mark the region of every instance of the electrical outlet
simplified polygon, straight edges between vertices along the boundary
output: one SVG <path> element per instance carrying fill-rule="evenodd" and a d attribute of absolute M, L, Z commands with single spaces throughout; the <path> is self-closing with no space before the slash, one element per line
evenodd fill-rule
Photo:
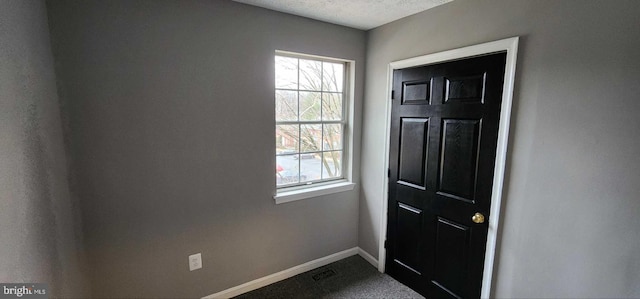
<path fill-rule="evenodd" d="M 192 271 L 203 268 L 202 267 L 202 260 L 201 253 L 197 253 L 189 256 L 189 267 L 190 271 Z"/>

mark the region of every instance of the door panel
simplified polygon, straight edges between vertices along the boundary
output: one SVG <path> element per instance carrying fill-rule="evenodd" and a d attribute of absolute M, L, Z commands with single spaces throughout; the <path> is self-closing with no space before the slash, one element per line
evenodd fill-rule
<path fill-rule="evenodd" d="M 387 273 L 429 298 L 478 298 L 480 294 L 495 158 L 505 61 L 506 54 L 500 53 L 484 56 L 394 71 L 390 145 L 388 226 L 387 235 Z M 476 213 L 482 213 L 486 219 L 484 223 L 474 223 L 471 218 Z"/>
<path fill-rule="evenodd" d="M 399 165 L 398 183 L 423 190 L 426 188 L 426 174 L 428 147 L 428 132 L 429 118 L 402 118 L 401 123 Z"/>
<path fill-rule="evenodd" d="M 420 275 L 421 269 L 420 261 L 421 241 L 414 236 L 422 234 L 422 210 L 410 206 L 399 202 L 397 211 L 398 215 L 397 220 L 397 225 L 400 229 L 395 246 L 396 249 L 395 262 L 401 266 Z"/>
<path fill-rule="evenodd" d="M 440 194 L 456 199 L 471 202 L 475 201 L 475 185 L 476 187 L 478 153 L 481 127 L 481 120 L 472 120 L 444 119 L 442 122 L 442 131 L 441 152 L 439 175 L 439 186 L 438 190 Z"/>
<path fill-rule="evenodd" d="M 486 75 L 486 73 L 477 75 L 463 77 L 445 78 L 445 84 L 446 88 L 445 95 L 445 103 L 458 101 L 459 102 L 466 102 L 470 103 L 475 102 L 483 102 L 484 86 Z"/>
<path fill-rule="evenodd" d="M 433 243 L 435 246 L 435 258 L 434 273 L 432 281 L 436 286 L 457 297 L 464 293 L 467 276 L 467 266 L 469 262 L 468 250 L 470 239 L 470 229 L 469 227 L 438 216 L 436 227 L 436 237 Z"/>
<path fill-rule="evenodd" d="M 402 97 L 402 104 L 419 104 L 423 105 L 425 104 L 429 104 L 430 96 L 430 82 L 426 81 L 418 80 L 420 81 L 403 82 Z"/>

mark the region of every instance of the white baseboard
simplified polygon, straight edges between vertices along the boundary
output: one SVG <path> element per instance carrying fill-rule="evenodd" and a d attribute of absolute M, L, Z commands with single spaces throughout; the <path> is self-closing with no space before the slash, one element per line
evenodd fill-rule
<path fill-rule="evenodd" d="M 377 269 L 378 269 L 378 260 L 368 253 L 362 249 L 358 247 L 358 254 L 367 261 L 371 264 Z"/>
<path fill-rule="evenodd" d="M 203 297 L 202 299 L 229 298 L 237 296 L 280 281 L 308 271 L 324 266 L 331 263 L 354 255 L 363 253 L 372 258 L 372 257 L 358 247 L 354 247 L 334 254 L 311 261 L 282 271 L 266 276 L 220 292 Z M 370 262 L 368 258 L 363 256 L 366 259 Z"/>

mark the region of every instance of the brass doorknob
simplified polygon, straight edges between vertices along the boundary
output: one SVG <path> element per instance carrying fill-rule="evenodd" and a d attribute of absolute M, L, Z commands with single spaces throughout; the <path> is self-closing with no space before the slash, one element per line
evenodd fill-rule
<path fill-rule="evenodd" d="M 485 219 L 484 215 L 480 213 L 475 213 L 471 218 L 473 222 L 479 224 L 484 223 Z"/>

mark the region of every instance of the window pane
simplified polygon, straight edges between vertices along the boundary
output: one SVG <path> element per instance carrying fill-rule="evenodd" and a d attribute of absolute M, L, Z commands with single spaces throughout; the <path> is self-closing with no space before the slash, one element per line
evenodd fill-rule
<path fill-rule="evenodd" d="M 298 152 L 298 144 L 299 136 L 298 125 L 276 125 L 276 154 L 290 154 Z"/>
<path fill-rule="evenodd" d="M 275 56 L 275 88 L 294 89 L 298 89 L 298 59 L 279 56 Z"/>
<path fill-rule="evenodd" d="M 321 103 L 321 93 L 317 92 L 300 92 L 300 120 L 312 121 L 321 120 L 321 113 L 320 109 Z"/>
<path fill-rule="evenodd" d="M 297 92 L 293 91 L 280 90 L 276 90 L 276 121 L 294 121 L 298 120 L 298 107 Z"/>
<path fill-rule="evenodd" d="M 342 124 L 323 124 L 323 150 L 338 150 L 342 149 Z"/>
<path fill-rule="evenodd" d="M 323 86 L 322 90 L 325 91 L 342 92 L 343 88 L 344 65 L 343 64 L 323 62 Z"/>
<path fill-rule="evenodd" d="M 322 135 L 322 125 L 318 124 L 317 125 L 301 125 L 300 138 L 300 151 L 303 152 L 321 151 Z"/>
<path fill-rule="evenodd" d="M 342 63 L 317 61 L 312 58 L 305 59 L 282 56 L 275 56 L 275 74 L 276 162 L 276 183 L 278 188 L 303 185 L 307 182 L 312 182 L 342 177 L 342 158 L 344 147 L 343 141 L 345 124 L 341 122 L 345 117 L 344 112 L 345 105 L 343 92 L 345 87 L 345 73 L 346 64 Z"/>
<path fill-rule="evenodd" d="M 276 156 L 276 182 L 277 186 L 292 184 L 299 182 L 299 170 L 298 155 L 288 155 L 284 156 Z"/>
<path fill-rule="evenodd" d="M 311 181 L 317 180 L 321 179 L 321 153 L 306 153 L 308 154 L 301 153 L 299 159 L 300 157 L 300 182 Z"/>
<path fill-rule="evenodd" d="M 300 59 L 300 70 L 299 74 L 300 82 L 299 90 L 304 90 L 321 91 L 322 64 L 320 61 L 316 61 Z"/>
<path fill-rule="evenodd" d="M 333 151 L 329 152 L 323 152 L 323 156 L 322 179 L 335 178 L 341 177 L 342 153 L 341 151 Z"/>
<path fill-rule="evenodd" d="M 334 93 L 322 93 L 322 120 L 342 120 L 342 94 Z"/>

